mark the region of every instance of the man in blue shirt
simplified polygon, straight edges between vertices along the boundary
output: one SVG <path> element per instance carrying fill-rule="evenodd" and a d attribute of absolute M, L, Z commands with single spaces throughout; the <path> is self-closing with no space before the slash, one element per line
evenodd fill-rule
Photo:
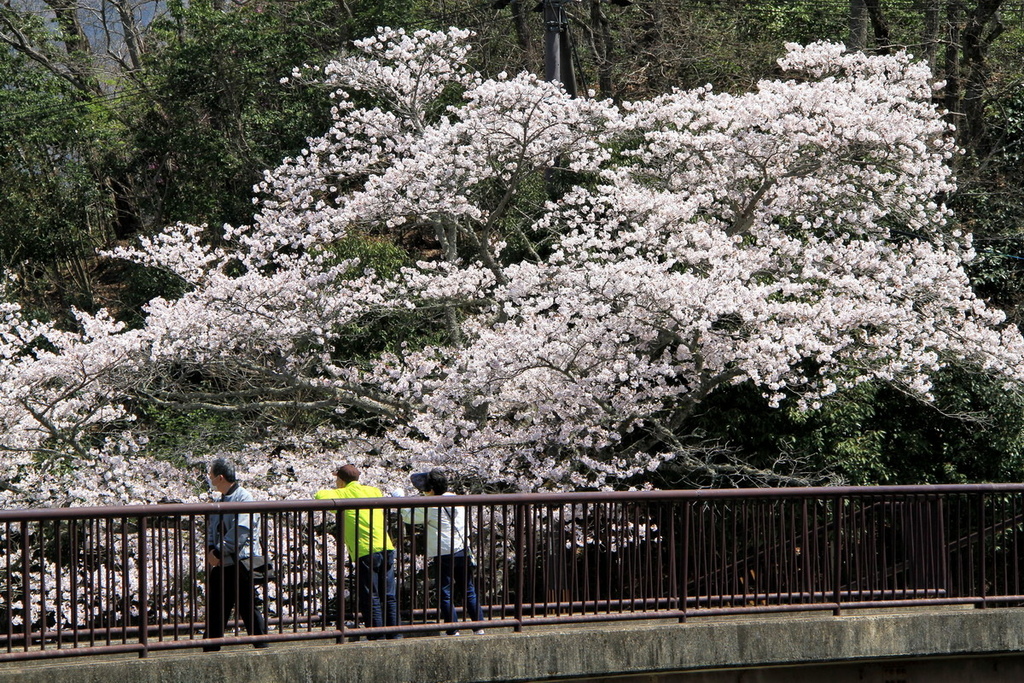
<path fill-rule="evenodd" d="M 228 617 L 237 604 L 237 613 L 242 620 L 249 635 L 263 635 L 267 633 L 263 615 L 255 606 L 255 591 L 251 575 L 239 561 L 251 556 L 262 556 L 259 537 L 260 515 L 247 513 L 220 513 L 209 515 L 206 533 L 206 559 L 208 567 L 207 638 L 223 638 Z M 233 464 L 219 457 L 211 465 L 208 474 L 211 484 L 221 495 L 221 502 L 245 502 L 254 500 L 252 495 L 238 484 Z M 208 645 L 203 651 L 218 651 L 220 645 Z M 267 642 L 254 643 L 257 648 L 267 647 Z"/>

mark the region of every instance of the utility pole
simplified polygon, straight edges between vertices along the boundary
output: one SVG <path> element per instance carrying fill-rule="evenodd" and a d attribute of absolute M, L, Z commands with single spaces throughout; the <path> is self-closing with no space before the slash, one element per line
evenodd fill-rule
<path fill-rule="evenodd" d="M 544 55 L 545 81 L 559 81 L 567 93 L 575 98 L 578 94 L 571 38 L 569 32 L 569 22 L 565 7 L 571 0 L 541 0 L 532 11 L 542 12 L 545 28 Z M 494 9 L 502 9 L 515 2 L 522 3 L 526 0 L 492 0 L 491 5 Z M 622 7 L 631 5 L 633 0 L 596 0 Z"/>
<path fill-rule="evenodd" d="M 568 94 L 573 97 L 577 96 L 577 88 L 567 16 L 565 10 L 565 5 L 569 0 L 542 0 L 542 8 L 545 27 L 545 80 L 560 82 Z"/>

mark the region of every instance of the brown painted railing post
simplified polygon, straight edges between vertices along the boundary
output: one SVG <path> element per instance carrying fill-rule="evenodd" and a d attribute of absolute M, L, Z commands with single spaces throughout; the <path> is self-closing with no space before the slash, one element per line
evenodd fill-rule
<path fill-rule="evenodd" d="M 24 651 L 29 651 L 31 642 L 31 626 L 32 622 L 31 613 L 31 588 L 30 581 L 31 559 L 31 547 L 29 539 L 28 521 L 21 522 L 22 549 L 22 597 L 24 637 Z"/>
<path fill-rule="evenodd" d="M 682 550 L 681 567 L 680 608 L 682 611 L 682 615 L 679 620 L 681 623 L 686 621 L 687 605 L 688 601 L 689 569 L 690 559 L 689 555 L 690 543 L 690 520 L 692 503 L 689 501 L 685 501 L 682 506 Z"/>
<path fill-rule="evenodd" d="M 838 496 L 834 498 L 835 540 L 834 574 L 833 579 L 834 583 L 833 598 L 835 605 L 833 612 L 834 616 L 840 616 L 841 612 L 841 580 L 843 561 L 843 545 L 842 541 L 843 533 L 843 497 Z"/>
<path fill-rule="evenodd" d="M 146 658 L 148 654 L 148 601 L 147 578 L 148 556 L 147 531 L 147 516 L 139 517 L 138 531 L 139 535 L 139 556 L 138 563 L 139 579 L 139 642 L 142 647 L 139 653 L 139 658 Z"/>
<path fill-rule="evenodd" d="M 346 639 L 346 624 L 348 617 L 346 612 L 347 602 L 345 594 L 349 581 L 348 567 L 344 561 L 347 550 L 344 542 L 346 519 L 343 511 L 335 511 L 336 556 L 337 576 L 336 598 L 337 602 L 337 620 L 336 627 L 341 633 L 336 642 L 343 643 Z M 358 618 L 358 595 L 355 593 L 356 617 L 352 620 L 355 622 Z M 354 593 L 358 592 L 358 585 L 353 582 Z M 354 627 L 358 628 L 358 624 L 354 623 Z M 357 569 L 353 563 L 353 570 Z M 325 519 L 328 513 L 324 513 Z M 355 557 L 349 559 L 354 561 Z"/>
<path fill-rule="evenodd" d="M 987 543 L 985 519 L 985 503 L 986 497 L 984 493 L 978 493 L 979 533 L 979 574 L 981 602 L 979 607 L 984 609 L 987 605 Z"/>
<path fill-rule="evenodd" d="M 526 514 L 525 505 L 516 503 L 516 547 L 519 551 L 517 559 L 517 587 L 514 607 L 516 623 L 514 628 L 515 632 L 521 632 L 524 612 L 525 568 L 525 557 L 527 553 L 525 533 L 525 520 Z"/>

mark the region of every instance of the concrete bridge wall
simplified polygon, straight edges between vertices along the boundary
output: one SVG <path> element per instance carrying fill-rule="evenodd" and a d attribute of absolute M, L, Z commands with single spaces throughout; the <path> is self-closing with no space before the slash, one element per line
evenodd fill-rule
<path fill-rule="evenodd" d="M 196 652 L 154 653 L 145 659 L 123 657 L 71 658 L 57 661 L 0 664 L 0 683 L 53 683 L 66 680 L 81 683 L 253 683 L 342 681 L 349 683 L 470 683 L 494 681 L 603 680 L 613 683 L 765 683 L 802 681 L 904 683 L 915 681 L 1024 681 L 1024 609 L 954 609 L 878 614 L 760 616 L 740 619 L 694 619 L 684 624 L 667 623 L 580 627 L 478 636 L 408 638 L 404 640 L 333 644 L 277 644 L 260 652 L 243 645 L 208 654 Z"/>

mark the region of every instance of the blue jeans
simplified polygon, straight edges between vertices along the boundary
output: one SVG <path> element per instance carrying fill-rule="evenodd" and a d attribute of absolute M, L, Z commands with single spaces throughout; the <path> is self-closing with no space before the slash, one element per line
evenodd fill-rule
<path fill-rule="evenodd" d="M 453 608 L 452 599 L 453 585 L 465 590 L 465 605 L 467 618 L 472 621 L 483 621 L 483 615 L 478 600 L 475 588 L 473 566 L 463 550 L 452 554 L 438 556 L 435 560 L 438 579 L 439 608 L 442 618 L 446 622 L 453 623 L 458 620 L 457 610 Z M 455 630 L 449 630 L 448 634 L 453 634 Z"/>
<path fill-rule="evenodd" d="M 394 568 L 395 550 L 388 550 L 371 553 L 358 558 L 357 579 L 360 611 L 366 627 L 394 626 L 398 624 L 395 572 Z"/>

